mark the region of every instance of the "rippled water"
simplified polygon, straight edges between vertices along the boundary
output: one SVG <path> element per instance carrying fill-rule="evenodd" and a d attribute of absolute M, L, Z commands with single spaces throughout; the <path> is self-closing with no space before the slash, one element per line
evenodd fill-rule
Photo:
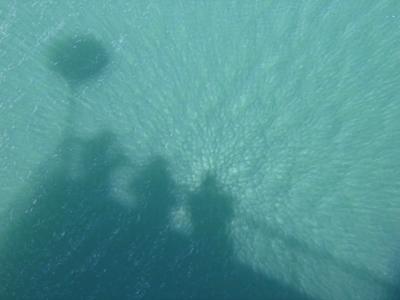
<path fill-rule="evenodd" d="M 25 2 L 8 0 L 0 2 L 0 299 L 9 299 L 399 299 L 400 278 L 400 102 L 400 3 L 394 0 L 374 1 L 182 1 L 114 1 L 86 0 Z"/>

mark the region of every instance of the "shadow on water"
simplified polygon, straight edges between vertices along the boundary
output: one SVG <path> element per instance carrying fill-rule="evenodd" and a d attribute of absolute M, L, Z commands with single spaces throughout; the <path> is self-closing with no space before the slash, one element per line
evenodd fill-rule
<path fill-rule="evenodd" d="M 116 143 L 112 134 L 104 132 L 90 140 L 66 139 L 57 150 L 48 166 L 43 166 L 39 176 L 44 178 L 36 184 L 34 194 L 14 212 L 15 216 L 10 221 L 11 228 L 1 251 L 1 275 L 8 297 L 0 297 L 4 299 L 45 299 L 40 295 L 52 295 L 51 299 L 66 286 L 71 285 L 80 272 L 85 272 L 84 268 L 90 265 L 85 259 L 94 259 L 93 255 L 102 242 L 102 238 L 110 234 L 110 230 L 117 220 L 120 209 L 116 205 L 110 194 L 110 175 L 126 160 L 120 152 L 110 150 Z M 72 279 L 71 283 L 64 282 Z M 64 270 L 62 274 L 57 270 Z"/>
<path fill-rule="evenodd" d="M 186 196 L 193 231 L 189 237 L 180 234 L 171 229 L 170 216 L 177 203 L 178 188 L 171 175 L 167 161 L 161 157 L 154 157 L 144 166 L 134 167 L 112 133 L 104 131 L 91 138 L 83 139 L 75 138 L 73 132 L 76 109 L 76 91 L 79 86 L 101 74 L 110 60 L 109 54 L 98 40 L 88 34 L 60 40 L 50 51 L 51 68 L 67 81 L 71 88 L 70 123 L 64 139 L 55 152 L 41 168 L 30 196 L 19 199 L 11 212 L 6 235 L 0 245 L 0 299 L 221 299 L 243 299 L 306 300 L 311 298 L 280 282 L 255 271 L 236 259 L 229 226 L 234 217 L 233 198 L 220 187 L 214 174 L 207 174 L 198 189 Z M 284 236 L 280 231 L 269 228 L 269 237 L 282 240 L 288 248 L 316 257 L 323 257 L 350 273 L 361 273 L 357 269 L 311 248 L 294 238 Z M 123 207 L 112 187 L 114 173 L 127 166 L 131 167 L 129 196 L 136 204 L 135 208 Z"/>
<path fill-rule="evenodd" d="M 48 53 L 50 69 L 59 74 L 70 86 L 73 89 L 91 79 L 95 79 L 97 77 L 104 71 L 106 66 L 110 63 L 110 52 L 101 41 L 91 34 L 76 34 L 57 41 L 50 47 Z"/>
<path fill-rule="evenodd" d="M 132 209 L 121 206 L 111 188 L 112 176 L 120 168 L 131 164 L 113 135 L 107 131 L 87 139 L 66 138 L 48 162 L 40 170 L 40 178 L 34 185 L 34 191 L 30 197 L 19 198 L 20 208 L 16 206 L 10 214 L 8 233 L 2 241 L 0 252 L 0 299 L 7 299 L 309 299 L 303 295 L 277 281 L 255 272 L 235 259 L 229 232 L 229 223 L 233 217 L 232 198 L 220 189 L 214 176 L 208 174 L 198 190 L 188 196 L 193 232 L 190 238 L 171 230 L 169 217 L 176 203 L 177 188 L 169 171 L 168 163 L 162 157 L 154 157 L 146 165 L 135 168 L 131 175 L 130 197 L 138 204 Z"/>
<path fill-rule="evenodd" d="M 68 84 L 70 91 L 68 98 L 69 108 L 67 123 L 66 134 L 70 136 L 74 136 L 75 121 L 79 115 L 77 107 L 79 100 L 79 95 L 82 88 L 101 76 L 105 71 L 111 62 L 111 50 L 98 38 L 91 34 L 76 34 L 57 39 L 47 50 L 48 68 L 57 74 Z"/>
<path fill-rule="evenodd" d="M 229 226 L 233 217 L 232 197 L 221 190 L 214 175 L 208 174 L 198 190 L 190 196 L 189 202 L 193 229 L 192 241 L 194 253 L 190 259 L 192 269 L 191 271 L 195 294 L 200 296 L 204 299 L 311 299 L 279 282 L 253 270 L 237 260 L 234 254 L 233 242 L 230 237 Z"/>
<path fill-rule="evenodd" d="M 390 293 L 389 298 L 391 300 L 400 300 L 400 257 L 398 254 L 397 259 L 394 263 L 395 271 L 397 272 L 396 275 L 397 276 L 395 279 L 395 286 L 394 290 Z"/>
<path fill-rule="evenodd" d="M 186 195 L 192 230 L 191 236 L 180 235 L 170 227 L 170 216 L 177 204 L 178 187 L 174 181 L 167 162 L 161 157 L 154 157 L 144 166 L 134 167 L 112 133 L 105 131 L 91 138 L 81 139 L 74 137 L 75 120 L 78 113 L 76 109 L 80 88 L 102 74 L 111 60 L 110 52 L 99 39 L 89 34 L 80 34 L 58 40 L 48 49 L 50 68 L 64 79 L 71 89 L 68 126 L 64 139 L 55 152 L 41 168 L 30 197 L 21 197 L 11 212 L 6 235 L 0 245 L 0 299 L 265 299 L 306 300 L 311 298 L 276 280 L 254 270 L 238 261 L 235 255 L 229 227 L 234 216 L 233 204 L 235 199 L 220 187 L 216 176 L 211 173 L 206 175 L 198 189 Z M 278 228 L 262 224 L 270 239 L 277 239 L 296 253 L 318 259 L 357 278 L 386 288 L 396 300 L 400 298 L 400 290 L 366 269 L 336 258 L 333 254 L 313 248 L 303 241 L 285 234 Z M 129 196 L 136 204 L 135 208 L 123 207 L 112 187 L 114 173 L 127 166 L 131 167 Z M 255 229 L 261 224 L 253 224 Z"/>

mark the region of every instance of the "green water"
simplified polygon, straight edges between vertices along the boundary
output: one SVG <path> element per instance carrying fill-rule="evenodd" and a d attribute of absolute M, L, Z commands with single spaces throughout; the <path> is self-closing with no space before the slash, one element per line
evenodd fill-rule
<path fill-rule="evenodd" d="M 240 1 L 182 0 L 126 1 L 118 0 L 22 1 L 2 0 L 0 4 L 0 299 L 207 299 L 399 299 L 400 265 L 400 2 L 393 0 L 371 1 Z"/>

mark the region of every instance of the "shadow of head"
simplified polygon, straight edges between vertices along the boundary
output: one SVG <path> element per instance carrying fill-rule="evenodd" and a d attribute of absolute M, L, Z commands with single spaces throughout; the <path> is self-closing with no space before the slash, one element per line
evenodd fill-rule
<path fill-rule="evenodd" d="M 92 138 L 87 140 L 82 143 L 83 149 L 82 157 L 83 159 L 83 164 L 87 166 L 87 171 L 94 173 L 105 170 L 110 170 L 124 164 L 128 163 L 128 159 L 123 155 L 118 143 L 115 135 L 108 131 L 102 131 Z"/>
<path fill-rule="evenodd" d="M 228 228 L 233 216 L 233 209 L 232 205 L 233 199 L 224 193 L 218 185 L 216 177 L 211 174 L 207 174 L 199 188 L 191 197 L 189 203 L 194 236 L 198 238 L 214 237 L 220 239 L 227 236 L 228 232 Z"/>
<path fill-rule="evenodd" d="M 134 178 L 132 186 L 133 192 L 138 202 L 138 210 L 141 215 L 140 218 L 143 225 L 149 228 L 161 227 L 168 223 L 168 219 L 172 208 L 175 204 L 176 198 L 174 194 L 174 182 L 168 170 L 168 165 L 165 159 L 161 157 L 154 157 L 151 161 L 142 168 Z"/>
<path fill-rule="evenodd" d="M 57 41 L 49 48 L 49 58 L 50 68 L 60 75 L 72 86 L 76 86 L 88 80 L 99 76 L 110 62 L 110 54 L 101 41 L 89 34 L 85 34 L 83 35 L 74 35 Z"/>

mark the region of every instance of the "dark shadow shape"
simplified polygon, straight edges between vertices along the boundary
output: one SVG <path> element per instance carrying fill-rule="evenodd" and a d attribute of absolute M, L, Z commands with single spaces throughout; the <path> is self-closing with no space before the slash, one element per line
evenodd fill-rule
<path fill-rule="evenodd" d="M 169 217 L 177 201 L 176 192 L 177 188 L 169 171 L 168 163 L 162 157 L 155 157 L 142 167 L 133 169 L 131 196 L 138 203 L 135 209 L 122 208 L 112 192 L 112 174 L 121 167 L 131 164 L 112 133 L 103 132 L 90 139 L 65 138 L 52 158 L 40 171 L 42 179 L 37 182 L 34 194 L 28 203 L 22 203 L 20 210 L 14 212 L 15 216 L 0 252 L 0 299 L 190 299 L 310 299 L 281 283 L 254 271 L 236 260 L 229 232 L 230 223 L 233 217 L 233 199 L 219 187 L 214 176 L 208 175 L 197 191 L 189 195 L 189 204 L 193 227 L 193 235 L 189 238 L 171 230 Z"/>
<path fill-rule="evenodd" d="M 166 300 L 166 290 L 170 289 L 171 276 L 178 271 L 174 262 L 182 249 L 187 245 L 184 237 L 173 233 L 169 227 L 169 216 L 176 202 L 175 184 L 169 173 L 167 161 L 160 157 L 154 157 L 145 165 L 137 169 L 133 178 L 131 186 L 131 191 L 137 205 L 132 221 L 129 225 L 122 228 L 107 254 L 100 263 L 108 270 L 101 281 L 102 288 L 92 295 L 96 299 L 157 299 L 161 297 Z M 174 268 L 170 269 L 171 262 Z"/>
<path fill-rule="evenodd" d="M 50 68 L 60 75 L 69 83 L 72 88 L 88 80 L 99 76 L 110 62 L 110 53 L 100 40 L 89 34 L 84 34 L 82 35 L 74 35 L 57 41 L 49 48 L 49 56 Z"/>
<path fill-rule="evenodd" d="M 0 251 L 0 281 L 2 282 L 0 290 L 0 299 L 88 299 L 89 292 L 96 281 L 96 261 L 118 225 L 119 218 L 129 216 L 131 220 L 132 212 L 121 210 L 111 192 L 110 182 L 113 172 L 128 162 L 116 141 L 114 135 L 108 132 L 103 132 L 87 140 L 68 138 L 63 141 L 49 161 L 41 168 L 33 195 L 27 199 L 24 197 L 15 204 L 20 206 L 9 213 L 15 215 L 9 224 L 8 233 L 2 243 Z"/>
<path fill-rule="evenodd" d="M 167 162 L 161 157 L 155 157 L 143 168 L 139 171 L 138 175 L 136 175 L 132 185 L 132 191 L 135 196 L 138 206 L 139 219 L 137 223 L 138 228 L 148 232 L 161 231 L 169 221 L 169 214 L 172 208 L 176 203 L 176 198 L 174 194 L 175 185 L 170 175 L 169 175 Z"/>
<path fill-rule="evenodd" d="M 394 265 L 395 269 L 397 272 L 395 280 L 394 289 L 392 289 L 388 296 L 388 299 L 391 300 L 400 300 L 400 259 L 398 259 L 395 263 Z"/>
<path fill-rule="evenodd" d="M 233 198 L 221 190 L 214 175 L 207 175 L 198 191 L 192 194 L 189 201 L 193 227 L 193 234 L 192 241 L 195 251 L 191 257 L 191 276 L 190 281 L 194 287 L 193 299 L 266 299 L 305 300 L 311 298 L 278 281 L 264 275 L 239 262 L 234 253 L 233 243 L 230 237 L 229 227 L 234 215 L 233 206 Z"/>

